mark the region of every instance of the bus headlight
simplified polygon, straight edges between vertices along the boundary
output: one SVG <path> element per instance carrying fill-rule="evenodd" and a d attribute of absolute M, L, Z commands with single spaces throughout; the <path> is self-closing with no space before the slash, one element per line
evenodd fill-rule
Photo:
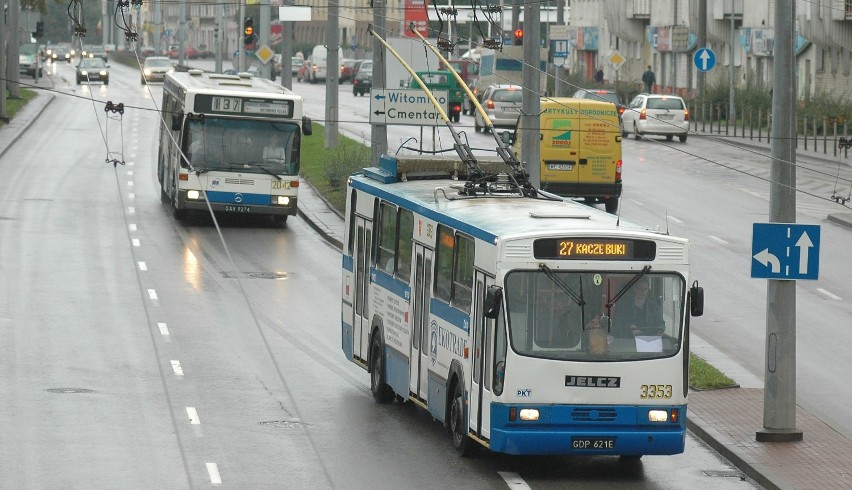
<path fill-rule="evenodd" d="M 525 421 L 535 421 L 539 419 L 540 414 L 538 409 L 526 408 L 520 410 L 519 419 Z"/>
<path fill-rule="evenodd" d="M 290 198 L 287 196 L 273 196 L 273 204 L 283 206 L 288 206 L 290 203 Z"/>
<path fill-rule="evenodd" d="M 666 422 L 668 419 L 668 410 L 650 410 L 648 413 L 648 417 L 650 422 Z"/>
<path fill-rule="evenodd" d="M 197 190 L 188 190 L 187 193 L 187 199 L 192 200 L 198 200 L 200 197 L 200 192 Z"/>

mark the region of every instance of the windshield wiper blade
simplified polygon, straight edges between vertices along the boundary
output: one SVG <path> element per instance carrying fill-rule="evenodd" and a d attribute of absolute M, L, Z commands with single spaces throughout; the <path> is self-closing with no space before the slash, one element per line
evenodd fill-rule
<path fill-rule="evenodd" d="M 577 305 L 581 307 L 585 306 L 585 302 L 581 294 L 579 295 L 559 278 L 546 264 L 541 264 L 540 268 L 551 281 L 555 284 L 573 300 Z"/>
<path fill-rule="evenodd" d="M 631 278 L 616 294 L 606 305 L 608 311 L 627 291 L 631 287 L 643 276 L 649 272 L 651 267 L 647 265 L 645 267 Z"/>
<path fill-rule="evenodd" d="M 274 177 L 278 180 L 283 180 L 280 176 L 263 166 L 253 162 L 247 163 L 231 163 L 231 165 L 241 165 L 241 166 L 257 168 L 270 175 Z"/>

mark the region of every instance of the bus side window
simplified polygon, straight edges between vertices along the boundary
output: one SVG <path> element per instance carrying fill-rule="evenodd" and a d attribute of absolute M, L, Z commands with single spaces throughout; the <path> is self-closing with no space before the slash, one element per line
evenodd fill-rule
<path fill-rule="evenodd" d="M 472 238 L 460 235 L 457 235 L 456 239 L 455 256 L 455 267 L 453 278 L 452 301 L 454 306 L 466 312 L 470 312 L 472 297 L 474 252 L 474 242 Z"/>
<path fill-rule="evenodd" d="M 399 220 L 398 249 L 397 258 L 398 266 L 397 271 L 399 278 L 407 282 L 410 280 L 412 255 L 412 245 L 414 225 L 413 213 L 408 210 L 400 209 L 399 214 Z"/>
<path fill-rule="evenodd" d="M 380 205 L 380 220 L 377 239 L 377 245 L 376 267 L 390 274 L 394 274 L 395 257 L 395 253 L 397 241 L 396 230 L 396 208 L 389 203 L 383 202 Z"/>
<path fill-rule="evenodd" d="M 449 303 L 451 298 L 454 249 L 454 239 L 453 230 L 439 224 L 438 231 L 438 236 L 435 281 L 435 297 Z"/>

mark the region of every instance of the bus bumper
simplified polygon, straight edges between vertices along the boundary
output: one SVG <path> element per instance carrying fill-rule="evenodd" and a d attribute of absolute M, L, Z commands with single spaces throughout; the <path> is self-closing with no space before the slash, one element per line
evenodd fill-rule
<path fill-rule="evenodd" d="M 509 421 L 509 408 L 514 407 L 519 410 L 529 406 L 501 405 L 494 404 L 492 408 L 490 449 L 495 452 L 517 455 L 626 455 L 630 456 L 678 454 L 684 452 L 686 423 L 686 406 L 608 406 L 592 407 L 583 405 L 569 406 L 537 406 L 541 414 L 540 420 L 531 422 Z M 666 410 L 671 413 L 672 409 L 678 409 L 678 422 L 648 422 L 648 411 L 653 410 Z"/>
<path fill-rule="evenodd" d="M 293 196 L 289 196 L 289 202 L 285 205 L 271 205 L 271 200 L 270 196 L 264 196 L 261 198 L 247 199 L 243 202 L 234 202 L 233 198 L 225 202 L 219 201 L 212 191 L 207 193 L 210 200 L 210 206 L 216 213 L 271 215 L 275 216 L 286 215 L 297 215 L 297 197 Z M 178 209 L 208 211 L 207 203 L 203 198 L 195 200 L 187 199 L 187 190 L 180 190 L 178 194 Z"/>
<path fill-rule="evenodd" d="M 560 196 L 568 197 L 587 198 L 605 198 L 620 197 L 622 193 L 622 182 L 618 181 L 613 183 L 600 184 L 596 184 L 569 182 L 542 182 L 540 189 Z"/>

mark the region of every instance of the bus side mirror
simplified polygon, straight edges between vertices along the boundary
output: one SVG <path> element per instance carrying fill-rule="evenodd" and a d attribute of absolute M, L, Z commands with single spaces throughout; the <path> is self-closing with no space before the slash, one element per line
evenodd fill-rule
<path fill-rule="evenodd" d="M 513 132 L 508 131 L 504 131 L 500 133 L 500 137 L 502 142 L 508 145 L 513 145 L 514 143 L 515 137 L 515 133 Z"/>
<path fill-rule="evenodd" d="M 312 121 L 309 117 L 305 116 L 303 116 L 302 121 L 302 133 L 307 136 L 311 136 L 313 131 L 312 126 Z"/>
<path fill-rule="evenodd" d="M 177 113 L 172 116 L 171 125 L 171 130 L 175 131 L 179 131 L 181 129 L 183 118 L 183 113 Z"/>
<path fill-rule="evenodd" d="M 704 294 L 703 287 L 698 286 L 697 280 L 695 281 L 690 289 L 689 296 L 690 294 L 690 310 L 691 316 L 696 317 L 703 315 L 704 305 Z"/>
<path fill-rule="evenodd" d="M 491 285 L 487 290 L 483 306 L 484 316 L 490 319 L 496 319 L 499 315 L 502 302 L 502 287 Z"/>

